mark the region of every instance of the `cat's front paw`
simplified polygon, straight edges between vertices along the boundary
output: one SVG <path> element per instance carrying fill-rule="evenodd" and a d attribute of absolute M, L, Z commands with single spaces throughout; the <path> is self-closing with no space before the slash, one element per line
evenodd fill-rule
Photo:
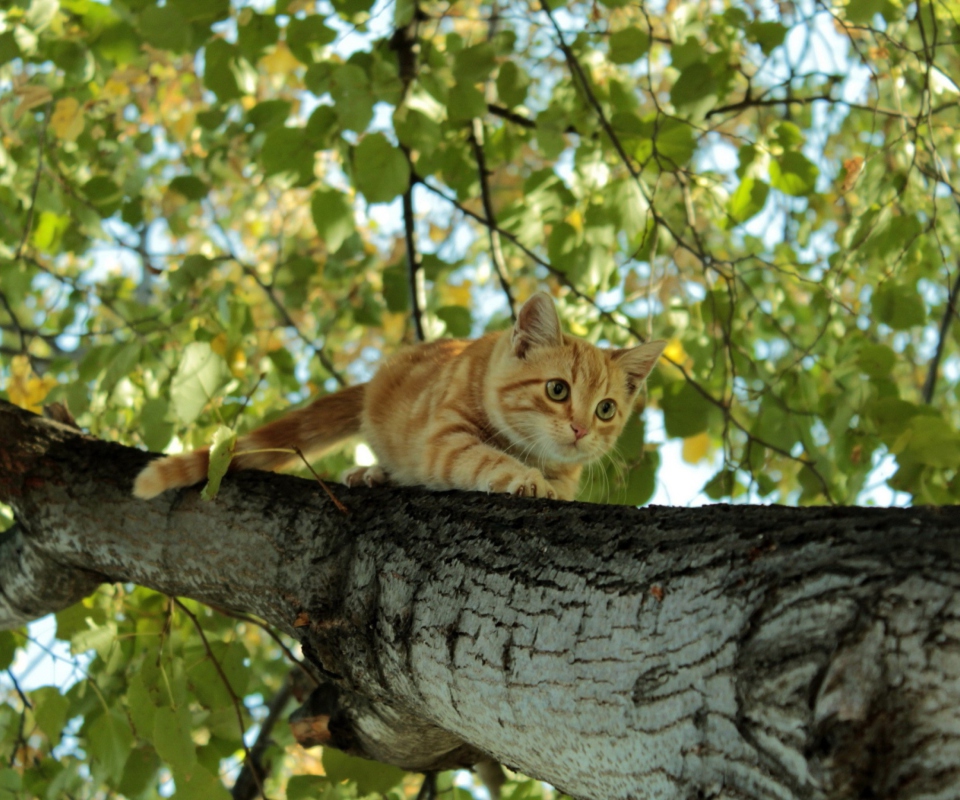
<path fill-rule="evenodd" d="M 527 497 L 555 499 L 559 496 L 557 491 L 546 479 L 539 470 L 531 468 L 523 472 L 511 472 L 492 479 L 488 484 L 488 491 L 494 493 L 504 492 L 520 497 Z"/>
<path fill-rule="evenodd" d="M 354 467 L 345 471 L 341 477 L 341 482 L 349 487 L 355 487 L 363 484 L 369 487 L 384 485 L 387 481 L 387 476 L 384 470 L 378 465 L 373 465 L 368 467 L 360 466 Z"/>

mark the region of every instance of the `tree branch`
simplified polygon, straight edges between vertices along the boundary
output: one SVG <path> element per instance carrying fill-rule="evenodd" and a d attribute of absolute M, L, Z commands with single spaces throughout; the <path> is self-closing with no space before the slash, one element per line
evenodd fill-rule
<path fill-rule="evenodd" d="M 958 271 L 949 292 L 946 308 L 941 321 L 937 346 L 934 356 L 930 363 L 923 389 L 923 402 L 928 405 L 932 403 L 939 372 L 939 369 L 950 328 L 957 311 L 958 294 L 960 294 L 960 264 L 958 264 Z"/>
<path fill-rule="evenodd" d="M 485 138 L 482 120 L 475 117 L 472 121 L 470 137 L 478 167 L 478 174 L 484 211 L 487 220 L 490 224 L 486 225 L 490 244 L 490 251 L 491 259 L 503 291 L 506 297 L 512 321 L 516 321 L 515 301 L 507 277 L 507 268 L 501 247 L 499 230 L 496 221 L 489 186 L 489 173 L 487 169 L 483 146 Z"/>
<path fill-rule="evenodd" d="M 422 318 L 425 301 L 425 294 L 420 255 L 416 247 L 414 210 L 412 197 L 414 185 L 411 166 L 411 181 L 407 189 L 403 194 L 403 209 L 409 293 L 411 305 L 411 316 L 417 341 L 422 342 L 426 340 Z"/>
<path fill-rule="evenodd" d="M 723 783 L 727 792 L 745 797 L 920 796 L 960 780 L 960 739 L 954 713 L 960 705 L 960 676 L 948 667 L 960 644 L 960 517 L 950 509 L 715 507 L 684 509 L 605 507 L 464 493 L 385 488 L 342 490 L 351 515 L 342 517 L 313 482 L 251 471 L 226 478 L 216 503 L 201 503 L 196 489 L 167 493 L 147 503 L 129 496 L 132 477 L 149 457 L 0 403 L 0 500 L 13 507 L 19 525 L 0 537 L 0 628 L 10 628 L 81 598 L 100 581 L 132 582 L 170 594 L 255 613 L 303 643 L 304 656 L 331 677 L 314 707 L 314 729 L 336 746 L 421 772 L 496 758 L 582 798 L 691 797 Z"/>

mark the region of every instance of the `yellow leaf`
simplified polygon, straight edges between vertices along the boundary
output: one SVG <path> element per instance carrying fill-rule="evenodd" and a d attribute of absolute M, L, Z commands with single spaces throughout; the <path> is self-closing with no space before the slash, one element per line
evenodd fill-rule
<path fill-rule="evenodd" d="M 105 99 L 118 100 L 127 96 L 130 92 L 129 86 L 126 82 L 113 78 L 109 78 L 103 88 L 103 96 Z"/>
<path fill-rule="evenodd" d="M 292 54 L 287 46 L 283 43 L 279 43 L 273 51 L 259 60 L 259 64 L 268 74 L 285 76 L 294 72 L 299 66 L 299 62 Z"/>
<path fill-rule="evenodd" d="M 583 229 L 583 218 L 579 210 L 574 209 L 565 219 L 566 222 L 576 229 L 578 233 L 582 233 Z"/>
<path fill-rule="evenodd" d="M 678 339 L 671 339 L 663 352 L 663 356 L 676 364 L 681 364 L 686 361 L 687 355 L 681 343 Z"/>
<path fill-rule="evenodd" d="M 703 460 L 708 455 L 710 448 L 710 439 L 707 433 L 704 432 L 691 437 L 685 438 L 683 442 L 682 453 L 682 457 L 683 461 L 689 464 L 696 464 Z"/>
<path fill-rule="evenodd" d="M 401 341 L 406 327 L 407 315 L 403 313 L 398 313 L 384 312 L 381 316 L 382 325 L 385 339 L 392 342 Z"/>
<path fill-rule="evenodd" d="M 40 404 L 57 383 L 56 379 L 51 376 L 39 377 L 33 373 L 28 357 L 24 355 L 18 355 L 13 357 L 11 365 L 11 376 L 6 389 L 9 399 L 13 404 L 35 413 L 40 413 L 41 409 Z"/>
<path fill-rule="evenodd" d="M 459 287 L 444 283 L 439 286 L 440 297 L 443 305 L 452 305 L 456 306 L 469 307 L 471 303 L 471 295 L 470 291 L 473 284 L 469 281 L 465 281 Z"/>
<path fill-rule="evenodd" d="M 210 341 L 210 346 L 212 351 L 220 356 L 225 357 L 227 352 L 227 337 L 225 333 L 220 333 Z"/>
<path fill-rule="evenodd" d="M 51 117 L 50 124 L 58 138 L 67 142 L 74 142 L 84 129 L 84 119 L 83 108 L 75 98 L 68 97 L 57 101 L 54 111 Z"/>

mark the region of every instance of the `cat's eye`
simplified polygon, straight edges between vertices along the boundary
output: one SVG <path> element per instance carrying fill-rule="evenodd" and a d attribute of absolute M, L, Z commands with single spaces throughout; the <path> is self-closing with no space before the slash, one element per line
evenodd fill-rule
<path fill-rule="evenodd" d="M 569 396 L 570 391 L 569 386 L 565 381 L 556 379 L 547 381 L 546 386 L 546 393 L 549 398 L 554 401 L 559 402 L 566 400 Z"/>
<path fill-rule="evenodd" d="M 612 419 L 616 412 L 616 402 L 610 399 L 605 399 L 599 403 L 596 409 L 596 414 L 599 419 L 606 421 Z"/>

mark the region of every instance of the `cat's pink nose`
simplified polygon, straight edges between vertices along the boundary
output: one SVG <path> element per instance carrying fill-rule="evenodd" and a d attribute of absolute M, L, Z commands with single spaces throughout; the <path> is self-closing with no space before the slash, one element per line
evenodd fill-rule
<path fill-rule="evenodd" d="M 571 423 L 571 427 L 575 434 L 575 440 L 578 441 L 585 436 L 588 432 L 586 428 L 576 424 L 577 423 Z"/>

